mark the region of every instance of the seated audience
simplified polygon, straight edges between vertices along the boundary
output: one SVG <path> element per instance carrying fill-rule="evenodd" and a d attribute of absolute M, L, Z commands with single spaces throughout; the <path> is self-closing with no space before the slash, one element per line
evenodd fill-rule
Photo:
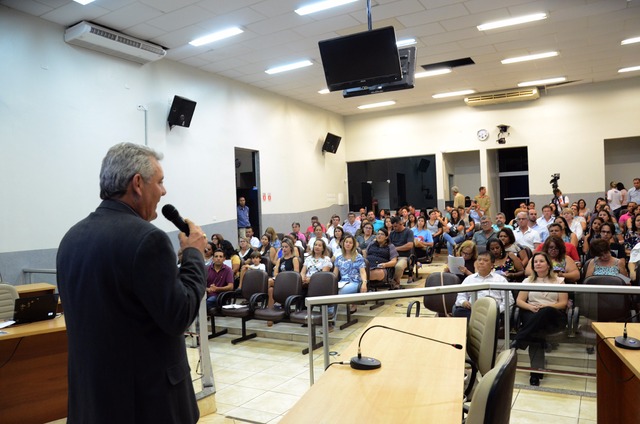
<path fill-rule="evenodd" d="M 291 226 L 292 226 L 292 233 L 295 233 L 298 240 L 302 241 L 304 245 L 307 241 L 306 235 L 301 232 L 301 227 L 299 222 L 293 222 Z"/>
<path fill-rule="evenodd" d="M 542 216 L 538 218 L 537 217 L 536 223 L 542 228 L 546 228 L 550 224 L 554 222 L 555 216 L 552 211 L 552 209 L 551 205 L 544 205 L 542 208 Z"/>
<path fill-rule="evenodd" d="M 354 212 L 349 212 L 347 217 L 347 221 L 342 225 L 342 228 L 344 233 L 353 235 L 355 237 L 358 230 L 359 230 L 360 226 L 360 221 L 356 220 L 356 216 Z"/>
<path fill-rule="evenodd" d="M 367 280 L 364 257 L 357 251 L 355 237 L 348 235 L 344 237 L 341 255 L 335 259 L 334 273 L 339 279 L 338 284 L 339 294 L 348 294 L 357 293 L 359 288 L 362 293 L 367 293 Z M 351 305 L 351 313 L 356 311 L 355 305 Z"/>
<path fill-rule="evenodd" d="M 259 248 L 261 244 L 259 239 L 258 238 L 254 236 L 253 228 L 249 227 L 247 227 L 245 231 L 246 231 L 245 236 L 249 241 L 251 247 L 255 248 Z"/>
<path fill-rule="evenodd" d="M 279 249 L 281 246 L 281 242 L 278 236 L 278 235 L 273 227 L 267 227 L 266 231 L 265 229 L 265 233 L 269 236 L 271 247 L 272 245 L 275 249 Z"/>
<path fill-rule="evenodd" d="M 336 214 L 335 214 L 333 215 L 332 215 L 331 219 L 327 226 L 325 231 L 324 231 L 327 237 L 327 238 L 332 239 L 334 236 L 334 231 L 336 227 L 340 226 L 340 221 L 341 221 L 340 217 Z"/>
<path fill-rule="evenodd" d="M 258 250 L 261 256 L 268 256 L 271 262 L 275 264 L 277 257 L 277 251 L 275 247 L 271 245 L 270 238 L 269 234 L 265 234 L 261 236 L 261 245 Z"/>
<path fill-rule="evenodd" d="M 342 242 L 345 237 L 345 235 L 342 227 L 338 225 L 334 229 L 334 237 L 330 240 L 329 244 L 329 248 L 331 249 L 333 255 L 332 258 L 336 258 L 342 254 L 341 250 L 342 246 Z"/>
<path fill-rule="evenodd" d="M 398 253 L 394 245 L 389 243 L 389 233 L 385 228 L 381 228 L 376 234 L 376 240 L 368 246 L 364 256 L 367 258 L 369 265 L 371 281 L 384 281 L 386 277 L 385 273 L 387 268 L 394 268 L 397 262 Z"/>
<path fill-rule="evenodd" d="M 326 231 L 326 227 L 320 223 L 320 222 L 317 216 L 312 216 L 311 219 L 311 224 L 307 229 L 306 231 L 307 239 L 309 238 L 308 236 L 314 233 L 315 224 L 319 224 L 322 228 L 322 232 L 325 233 Z"/>
<path fill-rule="evenodd" d="M 496 232 L 497 233 L 504 228 L 508 228 L 512 230 L 514 229 L 511 226 L 506 224 L 506 217 L 504 213 L 500 212 L 498 212 L 495 219 L 495 223 L 493 226 L 493 228 Z"/>
<path fill-rule="evenodd" d="M 224 253 L 225 259 L 224 263 L 232 269 L 236 288 L 238 286 L 240 273 L 241 260 L 233 246 L 229 240 L 225 240 L 220 243 L 221 249 Z"/>
<path fill-rule="evenodd" d="M 330 258 L 328 247 L 322 239 L 316 239 L 311 246 L 311 254 L 305 258 L 301 273 L 303 285 L 309 285 L 310 277 L 317 272 L 324 271 L 330 271 L 333 265 Z"/>
<path fill-rule="evenodd" d="M 443 226 L 442 222 L 438 218 L 438 212 L 436 209 L 432 209 L 429 213 L 429 219 L 425 223 L 426 227 L 430 232 L 432 236 L 432 239 L 435 245 L 437 245 L 441 242 L 443 234 Z"/>
<path fill-rule="evenodd" d="M 475 272 L 475 262 L 478 256 L 477 247 L 475 243 L 471 240 L 467 240 L 460 244 L 456 252 L 456 256 L 464 258 L 464 265 L 459 266 L 457 270 L 450 270 L 447 265 L 444 268 L 443 272 L 450 272 L 459 275 L 463 277 L 469 276 Z"/>
<path fill-rule="evenodd" d="M 638 205 L 634 202 L 629 202 L 627 206 L 626 211 L 619 216 L 618 223 L 623 232 L 631 227 L 632 220 L 629 220 L 635 216 L 635 210 Z"/>
<path fill-rule="evenodd" d="M 493 270 L 494 256 L 488 252 L 479 253 L 475 265 L 476 272 L 468 276 L 463 281 L 461 285 L 477 283 L 494 282 L 499 283 L 508 281 L 501 275 Z M 472 301 L 471 293 L 465 292 L 459 292 L 457 296 L 453 310 L 453 317 L 466 317 L 468 321 L 471 315 Z M 480 290 L 476 292 L 477 299 L 489 296 L 497 300 L 500 314 L 504 315 L 505 307 L 505 301 L 502 290 Z M 510 297 L 510 305 L 514 304 L 513 299 Z"/>
<path fill-rule="evenodd" d="M 224 237 L 220 234 L 214 233 L 216 234 L 212 234 L 211 239 L 214 245 L 214 251 L 217 249 L 221 248 L 220 242 L 224 241 Z"/>
<path fill-rule="evenodd" d="M 241 263 L 243 263 L 249 259 L 250 255 L 253 251 L 254 250 L 250 245 L 248 239 L 244 237 L 240 237 L 238 241 L 239 245 L 238 255 L 240 259 Z"/>
<path fill-rule="evenodd" d="M 584 199 L 579 199 L 577 203 L 577 216 L 579 216 L 583 218 L 586 222 L 589 222 L 591 212 L 589 208 L 588 208 Z"/>
<path fill-rule="evenodd" d="M 268 292 L 269 298 L 268 303 L 268 307 L 272 307 L 274 303 L 273 294 L 273 288 L 275 280 L 280 272 L 291 271 L 300 272 L 300 258 L 294 255 L 294 251 L 297 250 L 293 242 L 289 237 L 285 237 L 282 243 L 281 252 L 282 250 L 282 256 L 276 260 L 273 271 L 274 275 L 268 282 L 269 287 Z M 268 322 L 269 327 L 274 323 Z"/>
<path fill-rule="evenodd" d="M 612 223 L 602 223 L 600 231 L 600 239 L 604 240 L 608 242 L 611 255 L 615 258 L 619 258 L 624 261 L 626 257 L 626 252 L 624 247 L 613 234 L 614 230 L 614 227 Z M 594 253 L 590 251 L 588 255 L 588 258 L 596 257 Z"/>
<path fill-rule="evenodd" d="M 550 224 L 548 228 L 550 233 L 550 237 L 552 236 L 560 238 L 563 242 L 565 246 L 565 254 L 571 258 L 575 262 L 579 262 L 580 258 L 577 250 L 575 246 L 571 243 L 563 240 L 563 231 L 562 226 L 560 222 L 555 222 L 552 224 Z M 538 251 L 542 251 L 542 245 L 535 250 Z"/>
<path fill-rule="evenodd" d="M 527 212 L 529 220 L 529 228 L 537 232 L 540 236 L 542 242 L 544 242 L 549 235 L 547 225 L 542 226 L 538 224 L 537 219 L 538 219 L 537 212 L 535 209 L 530 208 Z"/>
<path fill-rule="evenodd" d="M 406 227 L 411 230 L 414 231 L 417 225 L 417 218 L 415 214 L 408 213 L 410 214 L 407 215 L 407 220 Z"/>
<path fill-rule="evenodd" d="M 449 256 L 453 256 L 458 244 L 462 242 L 466 239 L 466 230 L 470 224 L 460 216 L 460 209 L 452 209 L 451 214 L 451 220 L 449 224 L 442 235 L 443 240 L 445 240 L 447 244 L 447 248 Z"/>
<path fill-rule="evenodd" d="M 523 247 L 527 247 L 533 250 L 541 243 L 541 239 L 539 233 L 533 229 L 529 228 L 529 222 L 528 211 L 521 211 L 516 216 L 517 226 L 514 230 L 513 233 L 515 237 L 516 243 Z"/>
<path fill-rule="evenodd" d="M 582 248 L 583 254 L 588 254 L 589 250 L 589 245 L 590 241 L 596 239 L 600 238 L 600 233 L 601 225 L 603 224 L 603 220 L 599 217 L 595 217 L 591 222 L 588 230 L 583 237 L 583 241 Z"/>
<path fill-rule="evenodd" d="M 630 256 L 631 251 L 640 241 L 640 214 L 630 219 L 631 225 L 630 229 L 625 233 L 624 240 L 624 245 L 626 253 L 626 256 Z"/>
<path fill-rule="evenodd" d="M 209 241 L 205 247 L 204 252 L 204 256 L 205 266 L 208 266 L 212 263 L 213 259 L 213 253 L 215 249 L 215 246 L 212 241 Z"/>
<path fill-rule="evenodd" d="M 531 367 L 541 369 L 545 368 L 545 339 L 545 335 L 551 332 L 559 330 L 565 326 L 566 318 L 565 312 L 568 301 L 568 294 L 564 292 L 552 292 L 520 291 L 517 297 L 516 304 L 520 309 L 520 317 L 522 324 L 516 334 L 511 346 L 520 349 L 529 348 L 529 352 Z M 559 277 L 555 274 L 551 260 L 545 252 L 535 252 L 531 260 L 532 264 L 532 275 L 522 282 L 525 283 L 564 284 L 564 278 Z M 532 372 L 530 378 L 530 385 L 538 386 L 542 375 L 538 373 Z"/>
<path fill-rule="evenodd" d="M 370 244 L 374 242 L 376 238 L 373 232 L 375 227 L 369 221 L 365 221 L 362 226 L 362 234 L 356 237 L 358 247 L 361 251 L 365 251 Z"/>
<path fill-rule="evenodd" d="M 491 239 L 497 239 L 498 233 L 493 229 L 491 220 L 489 216 L 483 216 L 480 220 L 480 230 L 475 232 L 472 239 L 476 244 L 478 246 L 486 246 L 488 241 Z"/>
<path fill-rule="evenodd" d="M 241 268 L 240 278 L 240 282 L 238 288 L 239 290 L 242 286 L 242 282 L 247 271 L 254 270 L 259 270 L 267 272 L 266 267 L 261 261 L 262 257 L 259 251 L 253 249 L 248 260 Z"/>
<path fill-rule="evenodd" d="M 412 230 L 414 237 L 414 244 L 415 254 L 417 258 L 431 258 L 432 254 L 432 249 L 434 244 L 431 232 L 426 228 L 426 221 L 425 217 L 421 215 L 417 219 L 416 223 L 416 227 Z M 427 260 L 430 262 L 430 259 Z"/>
<path fill-rule="evenodd" d="M 323 232 L 322 227 L 320 224 L 316 224 L 312 233 L 309 239 L 309 242 L 307 246 L 307 251 L 310 253 L 313 246 L 316 240 L 320 240 L 324 241 L 325 245 L 329 246 L 329 241 L 325 236 Z M 332 254 L 329 256 L 333 256 Z"/>
<path fill-rule="evenodd" d="M 556 235 L 551 235 L 540 248 L 540 251 L 547 254 L 551 261 L 553 270 L 558 277 L 564 278 L 565 282 L 574 283 L 580 279 L 580 272 L 575 261 L 566 255 L 566 244 L 561 238 Z M 531 261 L 527 266 L 524 274 L 528 276 L 532 275 L 532 265 Z"/>
<path fill-rule="evenodd" d="M 592 241 L 590 245 L 590 253 L 593 257 L 593 260 L 589 262 L 586 270 L 585 277 L 602 275 L 606 275 L 623 277 L 628 284 L 628 274 L 625 265 L 625 259 L 612 256 L 609 242 L 603 238 Z M 609 228 L 609 224 L 603 224 L 603 230 Z"/>
<path fill-rule="evenodd" d="M 384 229 L 385 227 L 390 234 L 393 230 L 393 226 L 391 222 L 391 217 L 388 217 L 384 218 Z"/>
<path fill-rule="evenodd" d="M 584 231 L 583 227 L 581 222 L 577 221 L 574 217 L 574 213 L 573 209 L 569 208 L 565 208 L 562 212 L 562 217 L 565 219 L 569 229 L 574 233 L 577 239 L 581 238 Z M 585 223 L 585 229 L 586 227 L 586 221 Z"/>
<path fill-rule="evenodd" d="M 399 256 L 398 260 L 395 266 L 394 279 L 394 284 L 396 288 L 400 286 L 400 280 L 404 272 L 408 265 L 410 255 L 414 245 L 414 237 L 413 232 L 405 227 L 400 217 L 392 217 L 393 230 L 389 235 L 389 242 L 395 246 Z"/>
<path fill-rule="evenodd" d="M 562 232 L 562 237 L 563 241 L 568 242 L 572 244 L 577 248 L 579 243 L 577 236 L 573 233 L 568 224 L 566 220 L 563 216 L 559 216 L 555 219 L 554 223 L 560 225 Z"/>
<path fill-rule="evenodd" d="M 503 242 L 498 238 L 491 238 L 486 245 L 486 251 L 491 253 L 494 258 L 493 263 L 493 268 L 497 274 L 501 275 L 510 282 L 521 281 L 524 276 L 524 267 L 519 257 L 515 253 L 506 251 Z"/>
<path fill-rule="evenodd" d="M 374 211 L 369 211 L 367 214 L 367 219 L 373 226 L 373 231 L 377 233 L 378 230 L 384 226 L 384 221 L 380 219 L 376 219 L 376 217 Z"/>
<path fill-rule="evenodd" d="M 230 267 L 224 264 L 225 258 L 225 253 L 220 249 L 216 249 L 213 254 L 213 261 L 209 266 L 207 270 L 207 283 L 206 294 L 207 298 L 206 302 L 208 311 L 216 307 L 217 298 L 220 292 L 231 291 L 234 289 L 234 281 L 233 272 Z"/>

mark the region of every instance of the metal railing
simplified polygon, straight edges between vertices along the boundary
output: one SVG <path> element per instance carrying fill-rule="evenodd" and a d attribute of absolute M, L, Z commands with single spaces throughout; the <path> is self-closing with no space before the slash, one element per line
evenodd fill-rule
<path fill-rule="evenodd" d="M 524 291 L 533 291 L 589 293 L 630 294 L 640 295 L 640 287 L 634 286 L 593 285 L 575 284 L 509 283 L 485 282 L 460 285 L 453 285 L 380 292 L 375 292 L 341 295 L 310 297 L 306 298 L 305 302 L 309 310 L 314 306 L 321 306 L 322 316 L 324 368 L 329 367 L 328 305 L 343 304 L 371 301 L 409 298 L 430 295 L 465 292 L 475 292 L 481 290 L 504 290 L 505 312 L 511 309 L 509 292 L 513 290 Z M 314 385 L 314 379 L 312 329 L 312 315 L 308 314 L 309 373 L 310 377 L 310 385 Z M 509 319 L 505 319 L 505 346 L 510 345 L 510 324 Z"/>
<path fill-rule="evenodd" d="M 23 280 L 25 284 L 31 284 L 32 282 L 32 275 L 35 274 L 56 274 L 56 269 L 45 269 L 29 268 L 25 268 L 23 269 L 22 270 L 23 276 Z"/>

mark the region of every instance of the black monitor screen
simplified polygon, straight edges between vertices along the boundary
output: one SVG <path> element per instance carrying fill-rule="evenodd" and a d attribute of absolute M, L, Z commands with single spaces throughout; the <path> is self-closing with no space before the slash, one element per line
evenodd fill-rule
<path fill-rule="evenodd" d="M 327 84 L 330 91 L 334 91 L 397 81 L 402 78 L 402 71 L 393 26 L 383 28 L 318 42 Z"/>

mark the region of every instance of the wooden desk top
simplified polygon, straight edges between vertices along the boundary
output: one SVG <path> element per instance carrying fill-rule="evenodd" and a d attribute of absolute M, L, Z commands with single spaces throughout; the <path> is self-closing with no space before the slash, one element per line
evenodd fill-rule
<path fill-rule="evenodd" d="M 635 350 L 623 349 L 616 347 L 614 338 L 623 335 L 624 323 L 602 322 L 593 322 L 592 326 L 595 332 L 602 338 L 613 337 L 604 341 L 610 348 L 639 379 L 640 377 L 640 350 Z M 629 337 L 633 337 L 640 340 L 640 323 L 629 323 L 627 326 L 627 333 Z"/>
<path fill-rule="evenodd" d="M 55 292 L 56 286 L 52 284 L 48 283 L 33 283 L 29 284 L 26 284 L 14 286 L 19 294 L 47 291 Z"/>
<path fill-rule="evenodd" d="M 348 365 L 351 357 L 357 355 L 358 338 L 339 356 L 347 365 L 332 365 L 284 417 L 281 423 L 307 422 L 322 423 L 353 422 L 400 423 L 451 423 L 460 421 L 462 408 L 465 349 L 459 350 L 452 347 L 382 328 L 374 328 L 365 335 L 361 345 L 362 355 L 373 357 L 381 361 L 382 365 L 380 369 L 369 371 L 354 370 Z M 383 325 L 452 343 L 466 344 L 466 318 L 381 318 L 373 319 L 368 327 L 375 325 Z"/>
<path fill-rule="evenodd" d="M 66 325 L 64 316 L 59 316 L 53 319 L 31 323 L 15 325 L 1 329 L 0 332 L 5 332 L 8 334 L 0 334 L 0 341 L 36 335 L 62 331 L 66 331 Z"/>

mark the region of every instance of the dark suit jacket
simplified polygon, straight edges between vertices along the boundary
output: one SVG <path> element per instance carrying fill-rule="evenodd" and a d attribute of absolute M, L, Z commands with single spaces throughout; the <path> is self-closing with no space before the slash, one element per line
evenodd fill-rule
<path fill-rule="evenodd" d="M 154 225 L 144 220 L 125 204 L 114 200 L 105 200 L 93 213 L 70 229 L 61 242 L 57 256 L 57 281 L 63 305 L 69 343 L 69 400 L 68 423 L 195 423 L 199 416 L 186 355 L 184 331 L 195 318 L 206 288 L 206 276 L 202 254 L 195 248 L 184 249 L 181 268 L 176 267 L 176 256 L 168 236 Z"/>

